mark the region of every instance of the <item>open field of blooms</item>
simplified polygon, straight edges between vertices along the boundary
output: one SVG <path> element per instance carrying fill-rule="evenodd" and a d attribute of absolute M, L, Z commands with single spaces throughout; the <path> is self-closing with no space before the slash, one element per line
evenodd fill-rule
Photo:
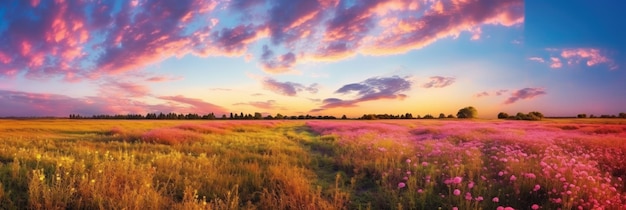
<path fill-rule="evenodd" d="M 182 121 L 118 120 L 0 120 L 0 209 L 439 209 L 626 209 L 626 120 L 583 119 L 579 120 L 546 120 L 538 122 L 495 120 L 477 120 L 301 121 Z"/>

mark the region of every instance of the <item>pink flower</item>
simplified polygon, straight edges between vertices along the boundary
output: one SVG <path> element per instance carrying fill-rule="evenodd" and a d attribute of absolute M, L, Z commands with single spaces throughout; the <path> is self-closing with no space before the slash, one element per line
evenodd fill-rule
<path fill-rule="evenodd" d="M 537 204 L 533 204 L 531 207 L 531 209 L 536 210 L 540 208 Z"/>
<path fill-rule="evenodd" d="M 533 189 L 533 191 L 537 191 L 541 188 L 540 185 L 536 184 Z"/>
<path fill-rule="evenodd" d="M 499 198 L 498 197 L 494 197 L 492 200 L 493 202 L 498 203 L 499 202 Z"/>
<path fill-rule="evenodd" d="M 504 210 L 504 207 L 500 206 L 499 207 L 498 205 L 497 210 Z"/>
<path fill-rule="evenodd" d="M 423 190 L 422 189 L 418 189 L 417 192 L 421 194 L 422 192 L 423 194 Z"/>
<path fill-rule="evenodd" d="M 410 178 L 406 176 L 405 177 L 404 175 L 403 180 L 408 180 Z"/>
<path fill-rule="evenodd" d="M 503 170 L 502 172 L 501 170 L 498 174 L 498 176 L 503 176 L 504 174 Z"/>
<path fill-rule="evenodd" d="M 516 210 L 514 208 L 510 207 L 505 207 L 504 210 Z"/>
<path fill-rule="evenodd" d="M 458 207 L 453 207 L 452 210 L 458 210 Z"/>
<path fill-rule="evenodd" d="M 479 201 L 481 201 L 485 199 L 481 196 L 479 196 L 474 200 Z"/>
<path fill-rule="evenodd" d="M 472 181 L 469 183 L 468 184 L 468 188 L 471 189 L 473 188 L 475 183 Z"/>
<path fill-rule="evenodd" d="M 511 175 L 510 180 L 511 181 L 515 181 L 517 178 L 513 175 Z"/>
<path fill-rule="evenodd" d="M 403 188 L 407 185 L 403 182 L 399 182 L 401 183 L 398 183 L 398 188 Z"/>
<path fill-rule="evenodd" d="M 454 184 L 460 184 L 462 181 L 462 177 L 458 177 L 458 176 L 454 178 L 453 181 Z"/>
<path fill-rule="evenodd" d="M 471 193 L 467 192 L 465 195 L 465 199 L 468 200 L 472 200 L 472 196 Z"/>
<path fill-rule="evenodd" d="M 422 164 L 421 162 L 422 166 L 426 167 L 427 165 L 428 167 L 428 162 L 422 162 Z"/>
<path fill-rule="evenodd" d="M 410 159 L 406 159 L 406 163 L 411 163 L 411 160 Z"/>
<path fill-rule="evenodd" d="M 453 192 L 453 193 L 455 196 L 459 196 L 461 192 L 459 189 L 455 189 Z"/>

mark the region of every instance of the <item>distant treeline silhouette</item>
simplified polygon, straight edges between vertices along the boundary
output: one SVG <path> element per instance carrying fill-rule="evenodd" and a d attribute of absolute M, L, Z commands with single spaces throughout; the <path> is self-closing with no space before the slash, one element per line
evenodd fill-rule
<path fill-rule="evenodd" d="M 290 116 L 278 114 L 275 116 L 270 115 L 264 116 L 260 113 L 256 112 L 253 114 L 245 114 L 242 112 L 238 114 L 236 113 L 231 113 L 228 115 L 224 114 L 219 117 L 212 113 L 202 115 L 195 113 L 181 114 L 183 113 L 166 113 L 168 114 L 160 113 L 149 113 L 145 115 L 139 114 L 117 114 L 113 115 L 105 114 L 87 116 L 76 114 L 70 114 L 69 117 L 71 119 L 148 119 L 171 120 L 218 120 L 216 119 L 224 120 L 228 119 L 233 120 L 249 120 L 272 119 L 291 119 L 295 120 L 300 119 L 338 119 L 334 116 L 323 116 L 319 115 L 319 116 L 306 115 Z M 343 119 L 347 119 L 344 114 Z"/>

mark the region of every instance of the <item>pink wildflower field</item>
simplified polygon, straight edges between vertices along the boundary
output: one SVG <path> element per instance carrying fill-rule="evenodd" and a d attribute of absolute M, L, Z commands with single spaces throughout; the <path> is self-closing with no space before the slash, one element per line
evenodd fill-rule
<path fill-rule="evenodd" d="M 317 134 L 335 136 L 342 151 L 337 156 L 338 164 L 362 176 L 376 180 L 375 184 L 360 186 L 363 190 L 374 189 L 384 196 L 373 196 L 369 199 L 387 200 L 396 208 L 402 207 L 410 209 L 620 209 L 626 209 L 626 126 L 623 122 L 603 123 L 580 121 L 559 121 L 531 122 L 509 121 L 441 121 L 401 121 L 343 122 L 311 121 L 306 124 Z M 377 207 L 384 208 L 391 207 L 382 205 Z"/>

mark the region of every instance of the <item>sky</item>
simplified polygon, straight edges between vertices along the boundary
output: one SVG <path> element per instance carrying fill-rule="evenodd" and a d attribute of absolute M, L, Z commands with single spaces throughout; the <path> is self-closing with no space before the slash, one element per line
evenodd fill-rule
<path fill-rule="evenodd" d="M 626 28 L 626 16 L 621 10 L 626 3 L 610 0 L 587 1 L 581 0 L 304 0 L 186 0 L 169 1 L 137 0 L 65 0 L 10 0 L 0 2 L 0 117 L 58 116 L 81 115 L 173 112 L 223 115 L 234 112 L 292 115 L 327 115 L 357 117 L 366 114 L 454 114 L 463 107 L 475 106 L 481 118 L 495 118 L 500 111 L 510 113 L 539 111 L 548 116 L 574 116 L 580 113 L 600 115 L 626 112 Z"/>

